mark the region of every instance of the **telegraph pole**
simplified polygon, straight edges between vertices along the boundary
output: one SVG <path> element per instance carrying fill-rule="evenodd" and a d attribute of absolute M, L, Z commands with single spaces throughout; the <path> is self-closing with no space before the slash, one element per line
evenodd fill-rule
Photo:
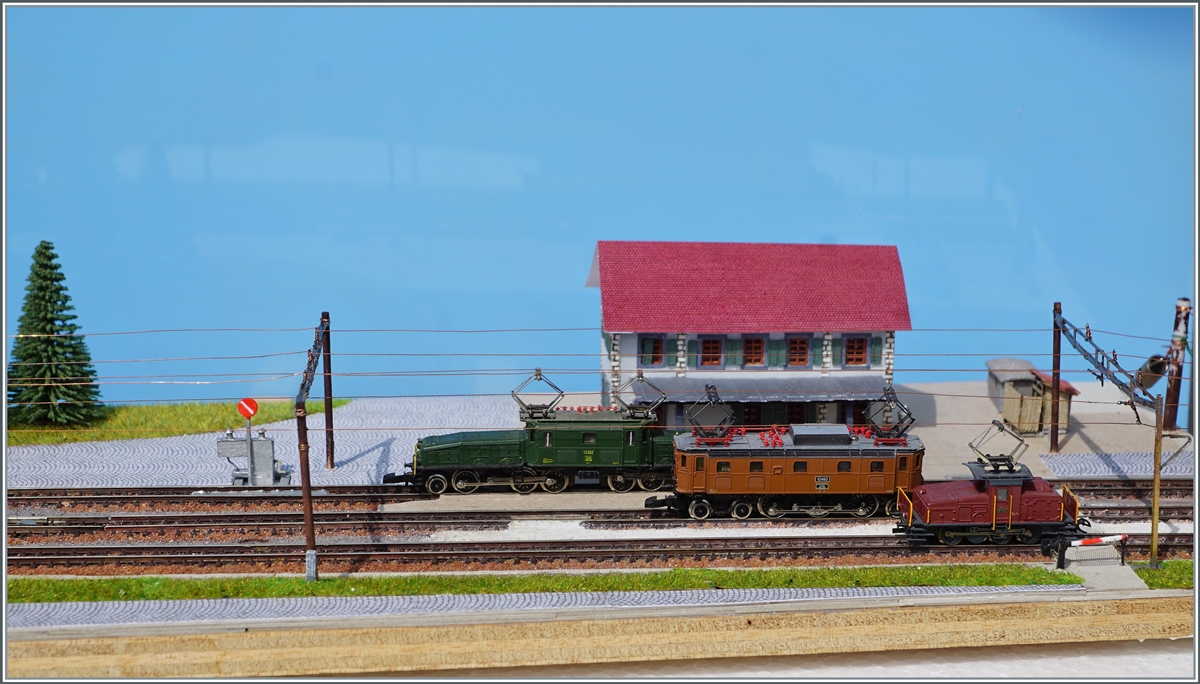
<path fill-rule="evenodd" d="M 1061 317 L 1061 302 L 1055 302 L 1053 308 L 1054 320 L 1051 402 L 1051 423 L 1049 441 L 1049 453 L 1058 453 L 1059 398 L 1060 388 L 1061 331 L 1060 323 Z"/>
<path fill-rule="evenodd" d="M 326 469 L 335 469 L 334 450 L 332 381 L 331 366 L 330 319 L 328 312 L 322 312 L 320 323 L 324 331 L 322 343 L 322 355 L 324 371 L 324 403 L 326 454 Z"/>
<path fill-rule="evenodd" d="M 1187 298 L 1181 298 L 1177 301 L 1173 336 L 1166 356 L 1168 364 L 1168 380 L 1164 411 L 1164 428 L 1168 430 L 1175 430 L 1177 421 L 1182 381 L 1182 373 L 1185 360 L 1185 350 L 1188 333 L 1188 320 L 1191 309 L 1191 301 Z"/>
<path fill-rule="evenodd" d="M 1158 537 L 1160 506 L 1160 494 L 1163 432 L 1164 420 L 1164 402 L 1163 395 L 1159 394 L 1156 401 L 1156 428 L 1153 461 L 1153 483 L 1151 521 L 1151 535 L 1150 566 L 1154 568 L 1160 567 L 1158 556 Z"/>

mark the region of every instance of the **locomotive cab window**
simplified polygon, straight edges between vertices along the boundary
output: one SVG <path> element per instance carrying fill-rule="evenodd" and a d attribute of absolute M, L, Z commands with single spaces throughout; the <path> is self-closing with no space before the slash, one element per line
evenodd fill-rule
<path fill-rule="evenodd" d="M 586 433 L 582 433 L 582 444 L 596 444 L 596 433 Z"/>
<path fill-rule="evenodd" d="M 553 445 L 552 433 L 546 431 L 544 434 L 543 447 L 552 447 Z"/>
<path fill-rule="evenodd" d="M 716 466 L 716 472 L 731 472 L 731 466 L 730 462 L 726 461 L 719 461 Z"/>
<path fill-rule="evenodd" d="M 897 467 L 898 471 L 907 471 L 907 456 L 901 456 L 898 461 L 898 465 Z"/>
<path fill-rule="evenodd" d="M 798 473 L 807 472 L 807 461 L 794 461 L 793 466 L 793 472 Z"/>
<path fill-rule="evenodd" d="M 837 472 L 851 472 L 851 461 L 839 461 L 837 465 Z"/>
<path fill-rule="evenodd" d="M 1000 502 L 1004 502 L 1008 500 L 1008 487 L 1003 487 L 996 490 L 996 499 Z"/>
<path fill-rule="evenodd" d="M 626 446 L 633 446 L 634 442 L 634 435 L 633 431 L 627 431 L 626 436 Z"/>
<path fill-rule="evenodd" d="M 680 468 L 686 468 L 687 466 L 687 455 L 685 454 L 681 454 L 680 457 Z"/>
<path fill-rule="evenodd" d="M 763 472 L 763 461 L 752 461 L 749 465 L 749 472 Z"/>
<path fill-rule="evenodd" d="M 648 431 L 644 429 L 642 430 L 641 431 L 641 441 L 643 442 L 647 442 L 649 438 L 648 435 Z"/>
<path fill-rule="evenodd" d="M 698 473 L 704 471 L 705 462 L 705 458 L 697 456 L 695 460 L 695 469 Z"/>
<path fill-rule="evenodd" d="M 872 461 L 870 464 L 870 472 L 883 472 L 884 468 L 884 465 L 882 461 Z"/>

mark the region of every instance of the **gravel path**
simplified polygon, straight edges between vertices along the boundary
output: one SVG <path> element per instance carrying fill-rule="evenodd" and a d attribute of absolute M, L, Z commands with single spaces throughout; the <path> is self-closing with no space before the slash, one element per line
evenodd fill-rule
<path fill-rule="evenodd" d="M 510 397 L 478 397 L 383 399 L 358 399 L 334 410 L 336 469 L 325 469 L 324 413 L 309 416 L 310 468 L 313 486 L 379 484 L 386 473 L 402 471 L 411 460 L 416 439 L 424 436 L 473 429 L 520 427 L 517 406 Z M 59 445 L 8 447 L 5 468 L 7 488 L 55 487 L 97 487 L 214 486 L 231 484 L 232 465 L 217 456 L 216 442 L 224 432 L 154 439 L 92 442 Z M 275 441 L 275 455 L 293 474 L 293 482 L 299 484 L 298 438 L 294 419 L 263 426 Z"/>
<path fill-rule="evenodd" d="M 1082 585 L 1024 585 L 1007 587 L 899 587 L 814 589 L 718 589 L 663 591 L 578 592 L 504 594 L 287 598 L 180 600 L 172 601 L 116 601 L 60 603 L 9 603 L 7 625 L 9 629 L 92 625 L 231 620 L 258 620 L 462 612 L 598 608 L 728 605 L 790 601 L 908 596 L 1008 594 L 1038 592 L 1077 592 L 1085 590 Z"/>

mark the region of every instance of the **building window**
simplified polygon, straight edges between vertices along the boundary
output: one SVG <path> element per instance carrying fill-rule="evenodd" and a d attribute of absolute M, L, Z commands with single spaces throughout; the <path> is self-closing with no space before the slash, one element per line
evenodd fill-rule
<path fill-rule="evenodd" d="M 870 464 L 870 472 L 883 472 L 884 468 L 884 465 L 882 461 L 871 461 Z"/>
<path fill-rule="evenodd" d="M 744 404 L 742 407 L 742 425 L 747 426 L 757 426 L 762 425 L 762 404 Z"/>
<path fill-rule="evenodd" d="M 743 340 L 743 347 L 744 365 L 749 366 L 762 366 L 765 362 L 765 342 L 764 338 L 758 337 L 745 337 Z"/>
<path fill-rule="evenodd" d="M 596 433 L 591 433 L 583 432 L 582 435 L 582 443 L 586 445 L 589 444 L 596 444 Z"/>
<path fill-rule="evenodd" d="M 837 472 L 851 472 L 851 461 L 839 461 L 837 465 Z"/>
<path fill-rule="evenodd" d="M 752 461 L 749 465 L 749 472 L 763 472 L 763 461 Z"/>
<path fill-rule="evenodd" d="M 802 337 L 794 337 L 788 339 L 788 366 L 806 366 L 810 364 L 809 353 L 809 339 Z"/>
<path fill-rule="evenodd" d="M 845 359 L 844 364 L 847 366 L 867 366 L 867 361 L 868 339 L 864 337 L 853 337 L 845 339 Z"/>
<path fill-rule="evenodd" d="M 705 339 L 701 340 L 701 345 L 700 366 L 705 367 L 722 366 L 722 355 L 723 339 Z"/>
<path fill-rule="evenodd" d="M 807 472 L 807 461 L 794 461 L 793 466 L 793 473 L 800 473 Z"/>
<path fill-rule="evenodd" d="M 642 366 L 661 366 L 664 362 L 663 354 L 664 348 L 664 339 L 660 336 L 641 336 L 640 342 L 639 364 Z"/>
<path fill-rule="evenodd" d="M 717 463 L 716 472 L 731 472 L 731 466 L 730 462 L 726 461 L 721 461 Z"/>

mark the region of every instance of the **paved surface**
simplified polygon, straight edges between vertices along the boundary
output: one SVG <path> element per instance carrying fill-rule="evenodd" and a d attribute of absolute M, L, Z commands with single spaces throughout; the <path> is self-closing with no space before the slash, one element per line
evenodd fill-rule
<path fill-rule="evenodd" d="M 520 427 L 516 405 L 510 397 L 464 397 L 460 398 L 360 399 L 334 410 L 336 469 L 325 469 L 324 413 L 309 416 L 310 468 L 313 486 L 379 484 L 386 473 L 402 471 L 405 464 L 411 462 L 415 442 L 419 437 L 468 429 Z M 231 484 L 232 465 L 216 455 L 216 442 L 224 432 L 179 437 L 7 448 L 6 487 L 218 486 Z M 294 419 L 266 425 L 267 435 L 275 440 L 275 456 L 293 473 L 293 482 L 299 484 L 298 438 Z"/>
<path fill-rule="evenodd" d="M 777 589 L 593 592 L 460 595 L 345 597 L 53 603 L 8 604 L 8 629 L 234 620 L 243 621 L 413 614 L 595 608 L 631 608 L 730 605 L 841 599 L 923 596 L 971 597 L 980 595 L 1079 592 L 1085 590 L 1080 584 L 1006 587 L 897 587 L 825 589 Z"/>
<path fill-rule="evenodd" d="M 1079 576 L 1084 580 L 1084 585 L 1090 590 L 1145 590 L 1149 588 L 1129 565 L 1121 565 L 1119 550 L 1109 545 L 1088 547 L 1075 547 L 1067 550 L 1066 571 Z"/>
<path fill-rule="evenodd" d="M 1022 459 L 1037 477 L 1148 477 L 1152 475 L 1154 439 L 1154 413 L 1139 408 L 1142 424 L 1138 424 L 1133 411 L 1118 404 L 1124 397 L 1109 384 L 1101 387 L 1099 382 L 1079 382 L 1074 384 L 1082 393 L 1072 401 L 1067 430 L 1059 435 L 1059 453 L 1049 454 L 1049 433 L 1022 436 L 1029 446 Z M 977 458 L 967 445 L 986 431 L 992 420 L 1001 419 L 1001 414 L 987 394 L 986 380 L 976 381 L 896 385 L 897 396 L 912 410 L 916 422 L 910 432 L 920 436 L 926 446 L 923 476 L 932 480 L 968 478 L 969 473 L 962 463 Z M 1163 470 L 1166 476 L 1187 477 L 1194 475 L 1194 450 L 1190 448 Z M 1007 453 L 1018 443 L 1007 435 L 988 441 L 985 453 Z M 1164 458 L 1184 444 L 1183 440 L 1167 438 L 1163 442 Z"/>

